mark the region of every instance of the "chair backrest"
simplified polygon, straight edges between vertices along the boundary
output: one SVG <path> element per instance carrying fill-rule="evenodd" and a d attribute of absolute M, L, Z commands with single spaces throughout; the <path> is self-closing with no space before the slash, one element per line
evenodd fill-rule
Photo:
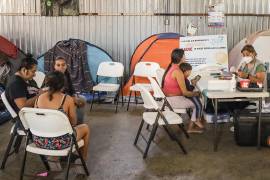
<path fill-rule="evenodd" d="M 144 107 L 147 109 L 153 109 L 158 110 L 159 107 L 157 103 L 154 99 L 152 95 L 150 93 L 145 87 L 140 84 L 138 84 L 138 88 L 140 89 L 141 96 L 143 100 L 144 104 Z"/>
<path fill-rule="evenodd" d="M 5 91 L 1 94 L 1 98 L 6 108 L 9 112 L 10 113 L 12 118 L 16 118 L 18 115 L 12 107 L 8 101 L 6 97 Z"/>
<path fill-rule="evenodd" d="M 25 129 L 30 130 L 33 135 L 44 137 L 56 137 L 61 136 L 67 134 L 72 134 L 73 130 L 69 120 L 67 116 L 62 112 L 58 110 L 46 109 L 33 108 L 29 108 L 25 107 L 20 110 L 19 115 L 20 118 Z"/>
<path fill-rule="evenodd" d="M 116 62 L 102 62 L 101 64 L 100 62 L 97 73 L 98 76 L 115 77 L 115 78 L 118 77 L 122 77 L 124 72 L 124 67 L 122 63 Z"/>
<path fill-rule="evenodd" d="M 154 77 L 156 77 L 156 70 L 160 68 L 160 65 L 158 63 L 154 62 L 140 62 L 136 64 L 135 69 L 133 74 L 134 76 L 145 77 L 149 76 Z"/>
<path fill-rule="evenodd" d="M 152 87 L 153 92 L 154 94 L 152 95 L 156 98 L 164 98 L 166 97 L 159 85 L 155 79 L 149 76 L 148 77 L 148 78 Z"/>
<path fill-rule="evenodd" d="M 165 72 L 165 69 L 161 68 L 160 68 L 156 70 L 156 78 L 159 85 L 161 87 L 163 76 Z"/>
<path fill-rule="evenodd" d="M 40 89 L 43 83 L 45 78 L 45 74 L 43 72 L 39 71 L 38 70 L 35 74 L 34 78 L 33 78 L 37 84 L 37 85 Z"/>

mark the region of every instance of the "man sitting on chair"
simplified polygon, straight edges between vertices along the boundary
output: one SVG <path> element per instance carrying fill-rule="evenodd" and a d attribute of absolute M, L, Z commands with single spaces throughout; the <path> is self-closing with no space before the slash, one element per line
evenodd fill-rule
<path fill-rule="evenodd" d="M 35 100 L 37 96 L 31 97 L 31 96 L 28 91 L 28 86 L 27 82 L 28 80 L 32 80 L 35 75 L 35 74 L 37 67 L 37 61 L 31 56 L 33 55 L 27 55 L 27 57 L 23 59 L 22 60 L 20 67 L 19 67 L 17 72 L 11 77 L 10 78 L 7 84 L 5 92 L 6 94 L 7 99 L 12 107 L 17 113 L 24 107 L 33 107 L 34 105 Z"/>

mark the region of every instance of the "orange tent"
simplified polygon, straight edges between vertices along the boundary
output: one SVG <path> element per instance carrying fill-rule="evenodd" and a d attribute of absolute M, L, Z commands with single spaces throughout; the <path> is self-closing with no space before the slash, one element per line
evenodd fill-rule
<path fill-rule="evenodd" d="M 181 35 L 176 33 L 162 33 L 160 34 L 152 35 L 140 43 L 135 50 L 131 58 L 130 65 L 130 77 L 124 87 L 124 95 L 128 95 L 129 93 L 129 87 L 130 87 L 132 83 L 133 75 L 132 75 L 136 64 L 139 62 L 145 61 L 150 62 L 157 62 L 162 68 L 166 69 L 169 64 L 171 60 L 171 53 L 175 48 L 179 48 L 179 39 Z M 136 78 L 135 82 L 145 83 L 149 81 L 143 78 Z"/>

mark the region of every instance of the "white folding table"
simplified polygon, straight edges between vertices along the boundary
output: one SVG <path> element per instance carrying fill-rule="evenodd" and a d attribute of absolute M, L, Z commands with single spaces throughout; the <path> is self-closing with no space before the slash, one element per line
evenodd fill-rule
<path fill-rule="evenodd" d="M 218 145 L 218 141 L 217 130 L 218 126 L 217 119 L 218 103 L 221 102 L 245 101 L 248 101 L 255 100 L 259 101 L 259 110 L 258 115 L 259 113 L 258 122 L 258 127 L 257 144 L 257 148 L 260 149 L 261 131 L 261 117 L 262 103 L 262 99 L 266 97 L 269 97 L 269 93 L 265 91 L 261 92 L 241 92 L 237 90 L 235 91 L 229 91 L 207 90 L 207 78 L 202 78 L 201 80 L 197 82 L 197 87 L 202 93 L 205 97 L 213 100 L 214 112 L 215 110 L 214 119 L 214 143 L 213 141 L 214 147 L 214 151 L 217 151 Z"/>

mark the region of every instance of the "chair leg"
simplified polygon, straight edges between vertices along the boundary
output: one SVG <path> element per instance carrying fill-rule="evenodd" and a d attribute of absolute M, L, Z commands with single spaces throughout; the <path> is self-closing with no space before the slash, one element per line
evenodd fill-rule
<path fill-rule="evenodd" d="M 186 130 L 184 126 L 184 124 L 180 124 L 178 125 L 179 127 L 184 133 L 185 134 L 186 138 L 190 138 L 190 137 Z"/>
<path fill-rule="evenodd" d="M 50 171 L 50 168 L 46 158 L 44 155 L 40 155 L 41 160 L 43 163 L 46 169 L 46 170 Z"/>
<path fill-rule="evenodd" d="M 167 127 L 168 131 L 167 132 L 170 137 L 172 136 L 173 138 L 177 143 L 182 150 L 184 154 L 187 154 L 187 152 L 181 142 L 176 136 L 170 129 L 171 128 Z"/>
<path fill-rule="evenodd" d="M 129 107 L 131 95 L 132 91 L 130 90 L 128 102 L 127 107 L 127 112 L 129 109 Z"/>
<path fill-rule="evenodd" d="M 16 129 L 14 129 L 13 133 L 11 135 L 10 141 L 9 142 L 5 153 L 3 159 L 1 166 L 1 169 L 4 169 L 5 167 L 6 162 L 12 147 L 13 142 L 15 137 L 17 136 Z"/>
<path fill-rule="evenodd" d="M 137 107 L 138 102 L 137 97 L 137 91 L 134 92 L 135 96 L 135 101 Z"/>
<path fill-rule="evenodd" d="M 143 155 L 144 160 L 147 156 L 148 151 L 150 147 L 150 145 L 152 141 L 153 140 L 157 130 L 158 126 L 159 125 L 155 124 L 151 132 L 149 139 L 147 143 L 147 146 Z"/>
<path fill-rule="evenodd" d="M 18 153 L 19 151 L 19 150 L 23 137 L 24 136 L 18 135 L 17 135 L 14 145 L 14 149 L 15 151 L 13 152 Z"/>
<path fill-rule="evenodd" d="M 117 97 L 116 108 L 115 113 L 117 113 L 118 108 L 119 98 L 120 92 L 117 93 Z"/>
<path fill-rule="evenodd" d="M 90 111 L 92 111 L 93 101 L 94 103 L 95 92 L 93 90 L 92 95 L 92 99 L 91 104 Z"/>
<path fill-rule="evenodd" d="M 23 158 L 21 170 L 20 175 L 20 180 L 23 180 L 24 172 L 26 162 L 27 152 L 25 148 L 24 158 L 23 156 Z"/>
<path fill-rule="evenodd" d="M 68 180 L 69 171 L 71 162 L 71 157 L 73 145 L 72 143 L 71 149 L 68 155 L 68 160 L 66 173 L 65 178 L 65 180 Z"/>
<path fill-rule="evenodd" d="M 123 90 L 121 86 L 121 90 L 122 102 L 122 108 L 124 105 L 124 101 Z"/>
<path fill-rule="evenodd" d="M 98 90 L 98 102 L 100 105 L 100 92 Z"/>
<path fill-rule="evenodd" d="M 85 172 L 87 176 L 89 176 L 89 172 L 86 164 L 84 160 L 80 151 L 79 152 L 79 148 L 77 142 L 75 142 L 76 151 L 78 152 L 79 156 L 83 166 Z"/>
<path fill-rule="evenodd" d="M 174 137 L 170 134 L 167 127 L 165 126 L 167 125 L 163 125 L 163 127 L 166 132 L 169 136 L 171 140 L 175 141 Z"/>
<path fill-rule="evenodd" d="M 137 133 L 134 143 L 134 145 L 136 145 L 140 134 L 144 123 L 144 122 L 143 118 L 141 122 L 138 130 Z"/>

